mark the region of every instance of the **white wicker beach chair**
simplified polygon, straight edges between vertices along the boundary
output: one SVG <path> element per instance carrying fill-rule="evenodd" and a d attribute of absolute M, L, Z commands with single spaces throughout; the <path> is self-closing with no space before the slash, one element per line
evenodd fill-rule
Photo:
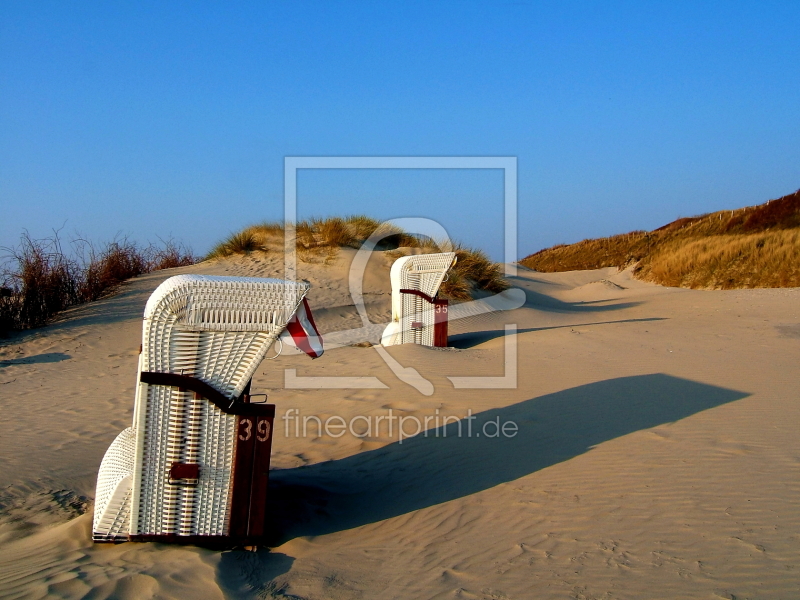
<path fill-rule="evenodd" d="M 448 305 L 446 300 L 438 300 L 436 296 L 448 271 L 455 263 L 455 252 L 414 255 L 400 258 L 393 263 L 390 273 L 392 289 L 392 321 L 385 329 L 380 342 L 384 346 L 411 343 L 433 346 L 447 346 L 447 317 Z"/>
<path fill-rule="evenodd" d="M 249 403 L 249 382 L 268 350 L 302 302 L 309 284 L 267 279 L 181 275 L 166 280 L 154 291 L 145 308 L 141 354 L 139 360 L 133 426 L 121 432 L 106 452 L 98 477 L 93 526 L 94 541 L 143 540 L 196 542 L 220 541 L 255 545 L 264 531 L 265 503 L 275 405 Z"/>

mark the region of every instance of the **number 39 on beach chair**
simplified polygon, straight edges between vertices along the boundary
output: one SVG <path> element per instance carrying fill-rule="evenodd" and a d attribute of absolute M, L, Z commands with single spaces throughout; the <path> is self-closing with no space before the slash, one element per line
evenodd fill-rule
<path fill-rule="evenodd" d="M 145 307 L 141 353 L 139 359 L 133 426 L 120 433 L 105 453 L 98 476 L 93 525 L 94 541 L 160 541 L 257 545 L 264 534 L 266 499 L 275 405 L 250 402 L 250 380 L 272 344 L 286 328 L 296 346 L 313 357 L 323 354 L 322 343 L 305 299 L 309 284 L 271 279 L 179 275 L 166 280 L 152 294 Z"/>
<path fill-rule="evenodd" d="M 440 347 L 447 347 L 448 301 L 437 298 L 438 291 L 449 269 L 454 265 L 456 260 L 454 252 L 414 255 L 400 258 L 393 263 L 390 273 L 392 289 L 392 321 L 385 329 L 380 342 L 384 346 L 411 343 Z"/>

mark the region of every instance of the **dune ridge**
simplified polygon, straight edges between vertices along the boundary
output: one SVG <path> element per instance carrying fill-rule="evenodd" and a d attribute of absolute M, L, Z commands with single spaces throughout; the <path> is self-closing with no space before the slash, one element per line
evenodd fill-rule
<path fill-rule="evenodd" d="M 548 248 L 525 257 L 519 263 L 541 272 L 558 272 L 615 266 L 619 268 L 633 266 L 636 278 L 664 285 L 700 289 L 721 289 L 787 287 L 800 287 L 800 190 L 792 194 L 755 206 L 717 212 L 690 218 L 682 218 L 650 232 L 639 231 Z"/>

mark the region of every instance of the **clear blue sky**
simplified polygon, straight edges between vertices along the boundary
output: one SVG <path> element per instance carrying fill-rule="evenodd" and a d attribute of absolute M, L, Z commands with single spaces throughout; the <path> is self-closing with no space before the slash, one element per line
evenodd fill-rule
<path fill-rule="evenodd" d="M 681 216 L 759 203 L 797 190 L 800 178 L 800 2 L 488 2 L 484 3 L 262 2 L 204 2 L 3 2 L 0 14 L 0 245 L 16 244 L 23 227 L 40 236 L 66 222 L 65 237 L 77 231 L 98 242 L 121 233 L 142 241 L 174 235 L 201 253 L 226 234 L 250 222 L 282 217 L 284 155 L 508 155 L 519 157 L 519 256 L 556 243 L 658 226 Z M 301 172 L 298 190 L 300 216 L 367 212 L 379 217 L 428 216 L 441 219 L 452 235 L 501 257 L 502 177 L 498 171 L 408 173 Z"/>

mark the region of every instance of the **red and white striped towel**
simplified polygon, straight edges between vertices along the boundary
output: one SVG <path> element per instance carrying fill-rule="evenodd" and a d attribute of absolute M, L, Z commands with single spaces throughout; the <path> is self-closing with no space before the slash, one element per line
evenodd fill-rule
<path fill-rule="evenodd" d="M 317 358 L 323 354 L 323 340 L 316 327 L 307 301 L 304 297 L 295 314 L 289 321 L 285 330 L 280 336 L 283 342 L 294 346 L 301 350 L 313 358 Z"/>

